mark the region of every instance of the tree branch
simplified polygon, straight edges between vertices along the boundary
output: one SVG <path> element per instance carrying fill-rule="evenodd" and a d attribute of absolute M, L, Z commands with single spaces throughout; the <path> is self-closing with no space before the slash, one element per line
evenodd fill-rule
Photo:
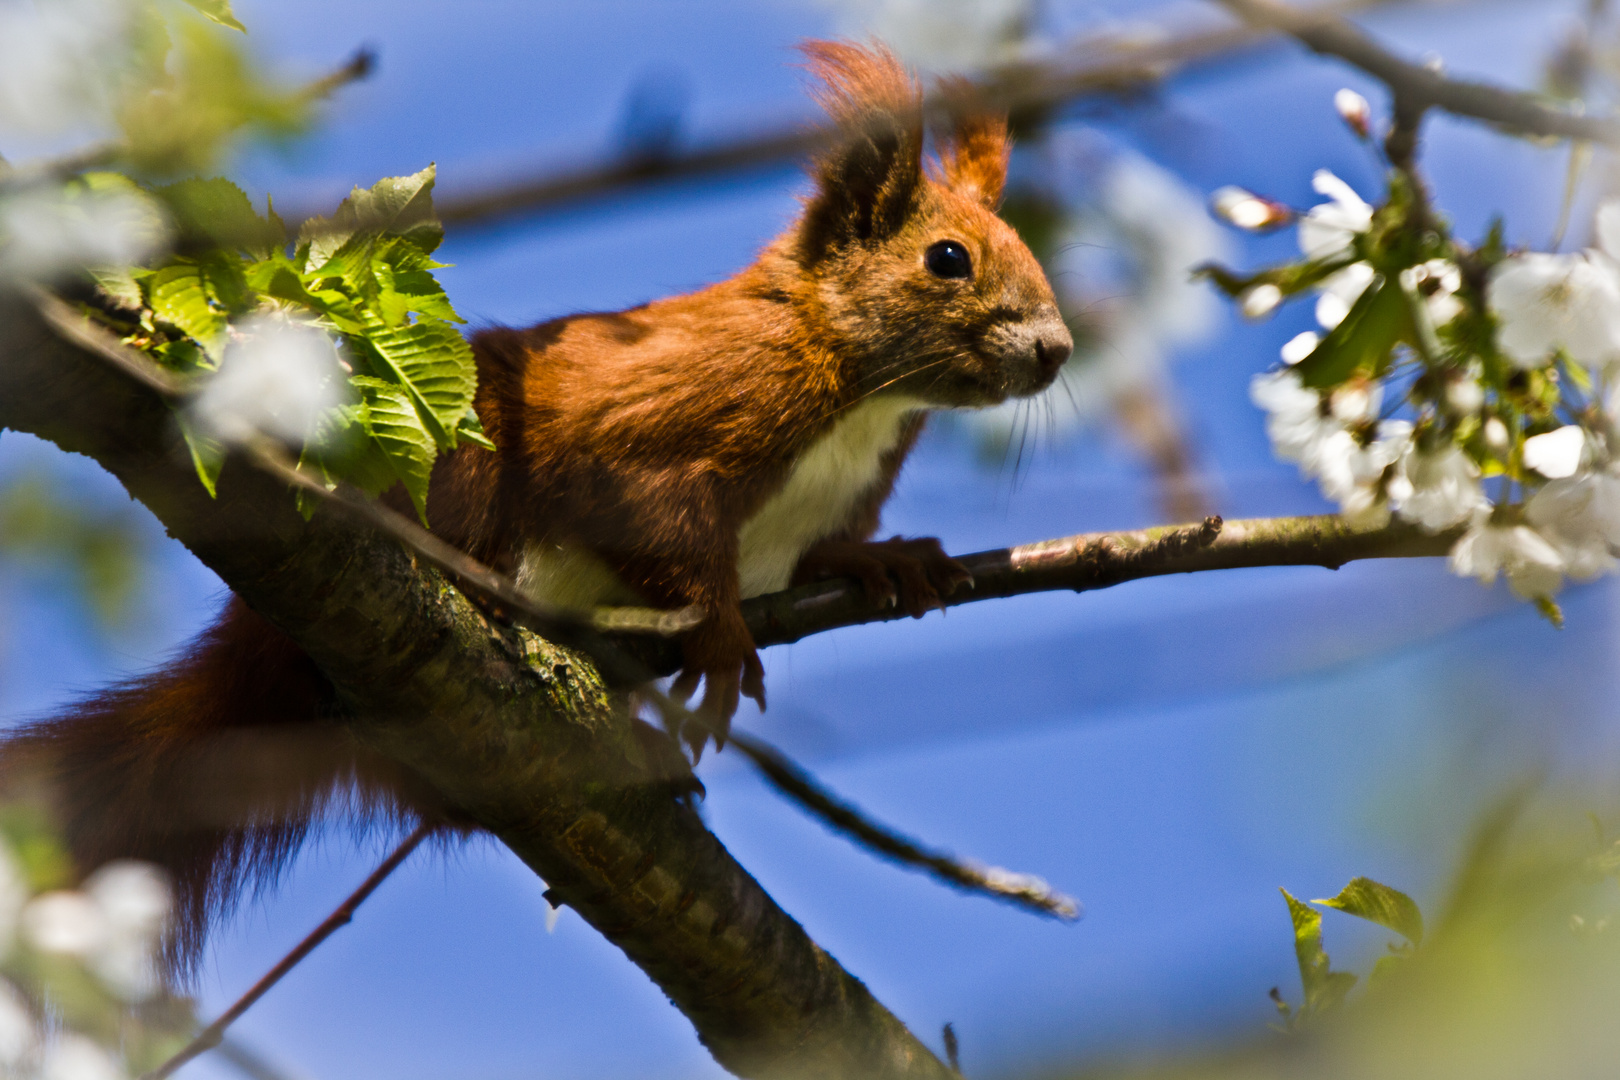
<path fill-rule="evenodd" d="M 840 136 L 837 127 L 795 124 L 732 138 L 702 148 L 650 158 L 637 157 L 567 169 L 471 191 L 442 193 L 435 199 L 438 215 L 447 226 L 462 228 L 493 226 L 514 217 L 588 200 L 622 194 L 657 183 L 691 179 L 780 164 L 808 156 Z M 935 117 L 955 109 L 1002 108 L 1017 116 L 1041 113 L 1086 96 L 1127 91 L 1157 82 L 1186 64 L 1221 56 L 1266 40 L 1272 28 L 1222 27 L 1144 43 L 1123 41 L 1116 35 L 1087 36 L 1072 43 L 1055 57 L 1006 65 L 969 84 L 930 97 L 924 111 Z M 1389 5 L 1396 0 L 1337 0 L 1324 6 L 1335 13 Z"/>
<path fill-rule="evenodd" d="M 1091 591 L 1149 577 L 1192 572 L 1274 566 L 1320 566 L 1333 569 L 1357 559 L 1444 556 L 1462 533 L 1460 528 L 1433 536 L 1414 526 L 1397 523 L 1378 529 L 1355 528 L 1336 515 L 1224 521 L 1216 516 L 1198 525 L 1079 535 L 958 557 L 975 579 L 942 599 L 945 607 L 1045 591 Z M 790 643 L 811 635 L 843 627 L 907 618 L 905 611 L 873 602 L 857 583 L 841 579 L 808 585 L 744 601 L 744 615 L 759 647 Z M 668 642 L 612 635 L 649 667 L 664 675 L 679 666 L 679 651 Z"/>
<path fill-rule="evenodd" d="M 1033 875 L 971 864 L 944 853 L 933 851 L 875 822 L 857 808 L 833 795 L 800 767 L 772 746 L 734 730 L 728 741 L 749 759 L 773 787 L 834 829 L 875 852 L 903 865 L 915 867 L 954 887 L 1008 901 L 1063 920 L 1079 919 L 1082 909 L 1076 900 L 1052 889 L 1047 882 Z"/>
<path fill-rule="evenodd" d="M 648 974 L 692 1023 L 720 1064 L 743 1076 L 945 1077 L 946 1067 L 785 913 L 674 795 L 627 713 L 587 660 L 528 632 L 492 621 L 441 576 L 393 541 L 323 510 L 305 522 L 281 481 L 228 461 L 213 500 L 198 484 L 162 394 L 58 337 L 24 300 L 0 295 L 0 428 L 29 432 L 99 461 L 237 594 L 295 639 L 331 679 L 353 737 L 430 783 L 465 821 L 490 831 L 550 884 L 553 898 L 569 905 Z"/>
<path fill-rule="evenodd" d="M 1532 96 L 1484 83 L 1447 78 L 1441 71 L 1401 59 L 1338 14 L 1319 10 L 1303 11 L 1274 0 L 1219 0 L 1224 6 L 1254 27 L 1287 32 L 1315 52 L 1340 58 L 1384 82 L 1404 108 L 1419 113 L 1432 106 L 1457 115 L 1482 120 L 1515 134 L 1578 139 L 1620 145 L 1620 119 L 1607 115 L 1585 115 L 1549 108 Z"/>

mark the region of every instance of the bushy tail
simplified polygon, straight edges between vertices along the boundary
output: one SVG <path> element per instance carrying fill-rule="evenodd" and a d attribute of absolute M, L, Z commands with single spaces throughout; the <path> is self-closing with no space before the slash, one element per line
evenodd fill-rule
<path fill-rule="evenodd" d="M 0 741 L 0 785 L 7 796 L 39 800 L 46 806 L 82 874 L 116 857 L 147 860 L 167 869 L 175 889 L 177 911 L 164 956 L 172 973 L 183 976 L 193 970 L 210 923 L 242 897 L 274 881 L 323 812 L 335 809 L 366 820 L 411 818 L 424 811 L 425 800 L 408 793 L 422 790 L 396 768 L 362 751 L 330 717 L 332 687 L 308 657 L 285 635 L 233 597 L 220 619 L 169 666 L 89 696 L 67 713 L 20 727 Z"/>

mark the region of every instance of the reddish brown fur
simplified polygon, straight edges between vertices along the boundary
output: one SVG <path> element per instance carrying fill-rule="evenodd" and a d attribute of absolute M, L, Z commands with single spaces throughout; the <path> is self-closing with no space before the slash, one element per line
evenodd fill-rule
<path fill-rule="evenodd" d="M 706 679 L 705 705 L 720 724 L 733 713 L 740 690 L 763 701 L 762 670 L 739 609 L 739 530 L 785 483 L 800 456 L 869 396 L 900 394 L 929 406 L 979 406 L 1045 388 L 1070 347 L 1042 271 L 1016 235 L 994 216 L 1008 157 L 1004 122 L 976 117 L 942 140 L 943 163 L 934 178 L 924 172 L 919 88 L 889 52 L 843 43 L 815 42 L 804 51 L 825 86 L 821 99 L 849 136 L 813 163 L 814 190 L 799 221 L 734 278 L 620 313 L 573 316 L 524 330 L 490 329 L 472 339 L 480 377 L 476 408 L 499 453 L 464 447 L 439 462 L 427 506 L 435 531 L 489 564 L 513 573 L 529 544 L 562 542 L 594 552 L 651 605 L 700 605 L 707 618 L 686 640 L 682 689 Z M 224 620 L 171 668 L 92 698 L 75 713 L 35 727 L 7 745 L 5 766 L 38 765 L 65 785 L 66 828 L 83 867 L 122 853 L 154 859 L 176 872 L 192 925 L 181 944 L 195 945 L 205 915 L 240 887 L 241 871 L 272 872 L 296 843 L 319 800 L 354 782 L 388 805 L 432 814 L 432 804 L 380 764 L 322 751 L 281 790 L 249 783 L 227 828 L 195 828 L 184 811 L 197 760 L 216 761 L 220 735 L 240 729 L 306 723 L 331 706 L 324 678 L 276 631 L 235 602 Z M 905 420 L 869 487 L 853 494 L 847 520 L 827 522 L 797 574 L 852 573 L 880 593 L 892 576 L 908 609 L 918 611 L 961 576 L 933 541 L 863 546 L 922 423 L 920 412 Z M 926 251 L 952 240 L 972 255 L 972 277 L 943 278 L 926 267 Z"/>

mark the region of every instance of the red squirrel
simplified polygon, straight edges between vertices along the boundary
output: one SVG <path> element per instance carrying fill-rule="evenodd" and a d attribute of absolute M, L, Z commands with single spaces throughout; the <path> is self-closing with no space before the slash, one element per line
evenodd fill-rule
<path fill-rule="evenodd" d="M 486 329 L 471 338 L 480 376 L 475 408 L 497 452 L 464 446 L 438 462 L 426 506 L 433 530 L 553 605 L 633 604 L 700 607 L 704 621 L 687 635 L 677 695 L 704 685 L 703 707 L 720 732 L 744 693 L 764 706 L 763 672 L 739 602 L 816 576 L 848 576 L 919 616 L 968 576 L 932 539 L 871 542 L 881 509 L 930 409 L 986 406 L 1046 389 L 1071 351 L 1072 342 L 1040 265 L 1013 230 L 996 217 L 1010 151 L 1004 117 L 966 115 L 937 137 L 938 161 L 925 163 L 920 86 L 884 47 L 812 41 L 802 49 L 823 86 L 818 97 L 846 134 L 812 163 L 813 188 L 797 220 L 734 278 L 619 313 L 574 315 L 522 330 Z M 233 597 L 220 619 L 169 667 L 100 692 L 69 713 L 24 728 L 0 750 L 0 768 L 43 770 L 53 779 L 61 824 L 77 864 L 87 870 L 115 856 L 152 859 L 175 876 L 179 921 L 172 956 L 193 959 L 208 921 L 253 879 L 273 878 L 327 800 L 348 790 L 369 803 L 415 813 L 432 801 L 384 761 L 364 760 L 341 740 L 264 790 L 230 793 L 253 813 L 207 827 L 196 823 L 203 760 L 243 729 L 332 720 L 332 691 L 313 663 L 281 632 Z"/>

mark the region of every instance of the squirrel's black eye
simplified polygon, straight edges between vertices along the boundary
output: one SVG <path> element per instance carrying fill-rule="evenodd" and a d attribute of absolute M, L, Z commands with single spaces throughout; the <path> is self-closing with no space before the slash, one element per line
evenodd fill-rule
<path fill-rule="evenodd" d="M 957 241 L 946 240 L 930 245 L 925 254 L 925 264 L 930 273 L 940 278 L 957 279 L 972 277 L 972 265 L 970 256 L 965 246 Z"/>

